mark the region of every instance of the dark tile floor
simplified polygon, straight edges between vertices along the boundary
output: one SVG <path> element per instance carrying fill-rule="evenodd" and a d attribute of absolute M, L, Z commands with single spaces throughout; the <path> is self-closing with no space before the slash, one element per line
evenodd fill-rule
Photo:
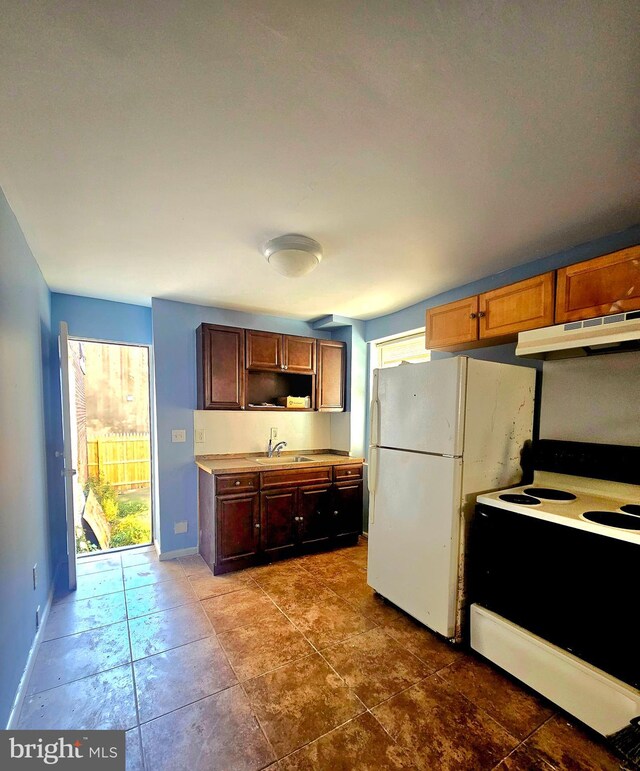
<path fill-rule="evenodd" d="M 215 578 L 198 555 L 162 563 L 150 548 L 82 560 L 76 594 L 57 596 L 47 621 L 19 721 L 19 728 L 111 728 L 127 730 L 127 767 L 132 770 L 218 769 L 225 771 L 260 769 L 440 769 L 561 770 L 616 769 L 621 766 L 603 745 L 502 673 L 470 654 L 451 647 L 374 594 L 366 583 L 366 540 L 357 546 Z"/>

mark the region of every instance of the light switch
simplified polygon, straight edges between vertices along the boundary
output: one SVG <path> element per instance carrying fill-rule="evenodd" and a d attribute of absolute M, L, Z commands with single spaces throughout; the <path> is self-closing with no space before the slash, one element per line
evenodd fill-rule
<path fill-rule="evenodd" d="M 176 521 L 174 524 L 174 533 L 179 534 L 186 533 L 188 529 L 188 521 Z"/>
<path fill-rule="evenodd" d="M 172 443 L 182 443 L 186 442 L 186 429 L 172 429 Z"/>

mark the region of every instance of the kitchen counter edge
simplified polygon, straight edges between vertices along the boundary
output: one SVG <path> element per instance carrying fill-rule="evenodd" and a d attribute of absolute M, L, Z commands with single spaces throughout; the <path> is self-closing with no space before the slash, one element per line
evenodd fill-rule
<path fill-rule="evenodd" d="M 286 455 L 282 459 L 282 463 L 259 464 L 254 462 L 248 457 L 209 458 L 196 456 L 195 461 L 197 467 L 210 474 L 257 472 L 275 470 L 285 470 L 301 468 L 311 468 L 317 466 L 332 465 L 343 465 L 364 464 L 364 457 L 353 457 L 336 453 L 295 453 L 312 456 L 313 460 L 304 463 L 287 461 Z"/>

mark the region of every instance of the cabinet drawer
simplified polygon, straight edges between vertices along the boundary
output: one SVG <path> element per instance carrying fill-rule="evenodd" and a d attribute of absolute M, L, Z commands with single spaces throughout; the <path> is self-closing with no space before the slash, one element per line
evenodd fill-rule
<path fill-rule="evenodd" d="M 338 465 L 333 467 L 333 477 L 334 481 L 348 481 L 362 478 L 363 466 L 360 464 L 348 465 Z"/>
<path fill-rule="evenodd" d="M 258 491 L 259 487 L 259 473 L 244 473 L 242 474 L 216 475 L 216 492 L 218 495 L 223 494 L 230 494 L 251 491 Z"/>
<path fill-rule="evenodd" d="M 278 487 L 287 487 L 302 484 L 331 483 L 332 479 L 332 471 L 331 467 L 319 467 L 315 468 L 311 468 L 287 470 L 276 470 L 261 473 L 261 485 L 262 489 Z"/>

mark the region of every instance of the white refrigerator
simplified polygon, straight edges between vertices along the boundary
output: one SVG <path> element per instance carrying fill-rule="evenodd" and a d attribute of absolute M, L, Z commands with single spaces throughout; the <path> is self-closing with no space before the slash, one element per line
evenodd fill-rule
<path fill-rule="evenodd" d="M 521 481 L 521 451 L 532 433 L 535 383 L 535 369 L 472 359 L 462 356 L 419 364 L 406 364 L 374 371 L 370 414 L 369 491 L 369 545 L 368 584 L 381 595 L 436 632 L 448 638 L 459 640 L 465 600 L 465 540 L 478 493 L 512 486 Z"/>

